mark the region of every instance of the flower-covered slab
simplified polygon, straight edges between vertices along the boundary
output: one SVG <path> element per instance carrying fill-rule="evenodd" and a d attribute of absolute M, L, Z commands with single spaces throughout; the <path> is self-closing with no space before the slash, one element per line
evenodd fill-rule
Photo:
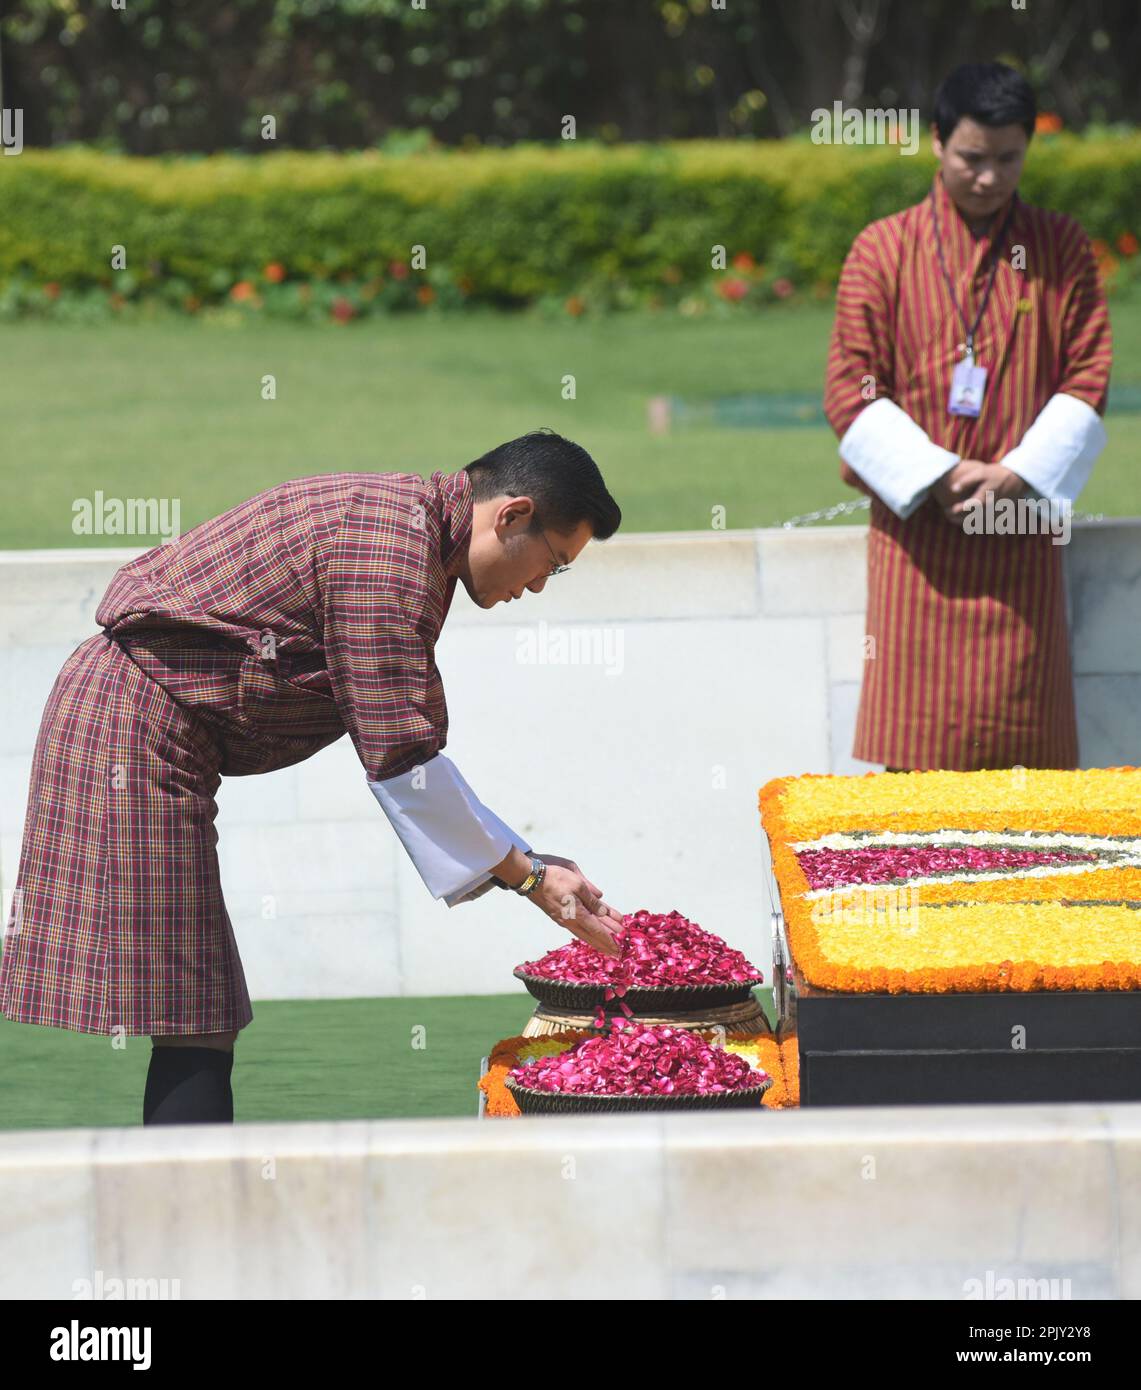
<path fill-rule="evenodd" d="M 808 984 L 822 989 L 886 992 L 1141 989 L 1141 769 L 1125 768 L 1064 772 L 1018 768 L 974 773 L 869 774 L 858 778 L 808 776 L 770 781 L 759 795 L 794 961 Z"/>

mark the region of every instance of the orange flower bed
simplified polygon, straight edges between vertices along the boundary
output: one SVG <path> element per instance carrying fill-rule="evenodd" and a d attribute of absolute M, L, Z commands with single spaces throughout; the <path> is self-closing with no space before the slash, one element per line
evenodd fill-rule
<path fill-rule="evenodd" d="M 928 993 L 1013 990 L 1129 990 L 1141 988 L 1141 769 L 1128 767 L 1074 772 L 1020 769 L 967 773 L 927 772 L 777 779 L 760 790 L 759 807 L 768 838 L 792 955 L 805 981 L 818 988 L 848 992 Z"/>

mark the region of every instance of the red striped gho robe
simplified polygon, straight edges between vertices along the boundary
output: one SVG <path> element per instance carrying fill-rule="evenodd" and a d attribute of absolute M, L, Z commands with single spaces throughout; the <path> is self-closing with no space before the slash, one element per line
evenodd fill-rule
<path fill-rule="evenodd" d="M 968 534 L 946 520 L 931 497 L 905 520 L 873 495 L 868 538 L 868 644 L 853 752 L 856 758 L 898 767 L 967 770 L 1012 766 L 1073 768 L 1079 758 L 1060 548 L 1049 534 Z M 1075 218 L 1018 202 L 999 253 L 996 280 L 975 338 L 975 361 L 989 370 L 980 416 L 950 416 L 947 406 L 953 368 L 961 358 L 965 330 L 939 264 L 929 195 L 919 204 L 869 225 L 856 237 L 842 270 L 823 401 L 828 419 L 840 438 L 868 403 L 866 383 L 907 413 L 936 444 L 966 458 L 998 463 L 1016 446 L 1053 394 L 1065 392 L 1104 414 L 1112 352 L 1108 314 L 1089 240 Z M 946 263 L 964 312 L 973 320 L 986 285 L 991 247 L 1011 205 L 1009 199 L 993 217 L 988 233 L 975 238 L 936 173 L 934 184 Z M 1013 269 L 1012 249 L 1023 246 L 1025 270 Z"/>

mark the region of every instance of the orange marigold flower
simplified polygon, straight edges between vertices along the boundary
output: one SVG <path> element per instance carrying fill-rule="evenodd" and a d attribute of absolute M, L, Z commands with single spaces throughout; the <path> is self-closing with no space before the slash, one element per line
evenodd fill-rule
<path fill-rule="evenodd" d="M 747 295 L 749 288 L 748 282 L 739 278 L 731 277 L 718 282 L 717 291 L 723 298 L 731 302 L 739 302 Z"/>
<path fill-rule="evenodd" d="M 799 1047 L 797 1034 L 794 1030 L 782 1035 L 780 1045 L 780 1053 L 782 1064 L 784 1086 L 788 1105 L 798 1107 L 800 1102 L 799 1087 Z"/>
<path fill-rule="evenodd" d="M 747 251 L 743 251 L 736 254 L 731 261 L 734 268 L 743 271 L 753 269 L 756 265 L 756 261 L 752 254 Z"/>
<path fill-rule="evenodd" d="M 422 284 L 417 288 L 416 295 L 417 299 L 420 304 L 426 306 L 432 303 L 435 298 L 435 292 L 432 286 L 427 284 Z"/>
<path fill-rule="evenodd" d="M 286 277 L 286 270 L 283 264 L 275 261 L 266 265 L 263 271 L 264 278 L 268 281 L 275 284 L 281 283 Z"/>
<path fill-rule="evenodd" d="M 1123 232 L 1117 239 L 1116 244 L 1119 251 L 1126 257 L 1131 257 L 1136 254 L 1141 247 L 1141 243 L 1132 232 Z"/>
<path fill-rule="evenodd" d="M 518 1106 L 505 1084 L 506 1078 L 516 1061 L 506 1063 L 489 1064 L 489 1072 L 481 1078 L 478 1084 L 487 1097 L 485 1113 L 490 1116 L 501 1117 L 518 1117 L 521 1113 Z"/>
<path fill-rule="evenodd" d="M 1061 116 L 1053 112 L 1040 112 L 1035 119 L 1035 133 L 1056 133 L 1062 130 L 1064 124 Z"/>
<path fill-rule="evenodd" d="M 234 284 L 230 291 L 230 298 L 236 302 L 246 302 L 254 298 L 256 293 L 255 288 L 251 282 L 247 281 L 239 281 Z"/>

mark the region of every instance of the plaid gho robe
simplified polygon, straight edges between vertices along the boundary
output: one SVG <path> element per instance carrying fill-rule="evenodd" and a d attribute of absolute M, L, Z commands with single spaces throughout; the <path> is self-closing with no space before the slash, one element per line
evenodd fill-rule
<path fill-rule="evenodd" d="M 412 474 L 334 474 L 292 481 L 269 490 L 120 569 L 99 606 L 95 620 L 179 703 L 209 721 L 223 743 L 223 775 L 260 772 L 298 762 L 348 731 L 369 779 L 378 781 L 427 761 L 446 744 L 447 709 L 433 652 L 456 586 L 447 569 L 471 535 L 471 484 L 463 470 L 451 476 L 437 471 L 428 482 Z"/>
<path fill-rule="evenodd" d="M 49 695 L 36 745 L 18 874 L 0 974 L 0 1010 L 8 1019 L 104 1034 L 187 1034 L 241 1030 L 253 1017 L 249 995 L 219 881 L 214 798 L 222 776 L 257 773 L 297 763 L 348 731 L 370 782 L 384 780 L 431 760 L 446 744 L 447 710 L 433 651 L 457 583 L 449 570 L 470 538 L 473 509 L 468 475 L 334 474 L 296 480 L 268 490 L 119 569 L 96 611 L 102 632 L 81 644 L 65 663 Z"/>
<path fill-rule="evenodd" d="M 868 595 L 866 633 L 875 640 L 865 664 L 853 753 L 859 759 L 907 768 L 966 770 L 1012 766 L 1073 768 L 1078 760 L 1077 733 L 1060 549 L 1049 534 L 971 535 L 946 522 L 932 497 L 905 520 L 873 497 L 867 547 Z M 840 438 L 868 403 L 865 383 L 873 380 L 877 397 L 893 400 L 939 446 L 966 458 L 998 463 L 1016 447 L 1054 393 L 1066 393 L 1104 415 L 1111 358 L 1110 328 L 1105 299 L 1088 239 L 1076 219 L 1019 202 L 999 253 L 995 283 L 976 336 L 976 360 L 989 370 L 980 416 L 950 416 L 946 402 L 965 331 L 937 257 L 930 196 L 921 203 L 869 225 L 857 237 L 842 268 L 823 399 L 827 417 Z M 934 183 L 945 258 L 961 304 L 972 320 L 981 300 L 992 245 L 1011 203 L 996 212 L 989 232 L 975 240 L 937 173 Z M 1026 269 L 1015 270 L 1011 251 L 1023 246 Z"/>

